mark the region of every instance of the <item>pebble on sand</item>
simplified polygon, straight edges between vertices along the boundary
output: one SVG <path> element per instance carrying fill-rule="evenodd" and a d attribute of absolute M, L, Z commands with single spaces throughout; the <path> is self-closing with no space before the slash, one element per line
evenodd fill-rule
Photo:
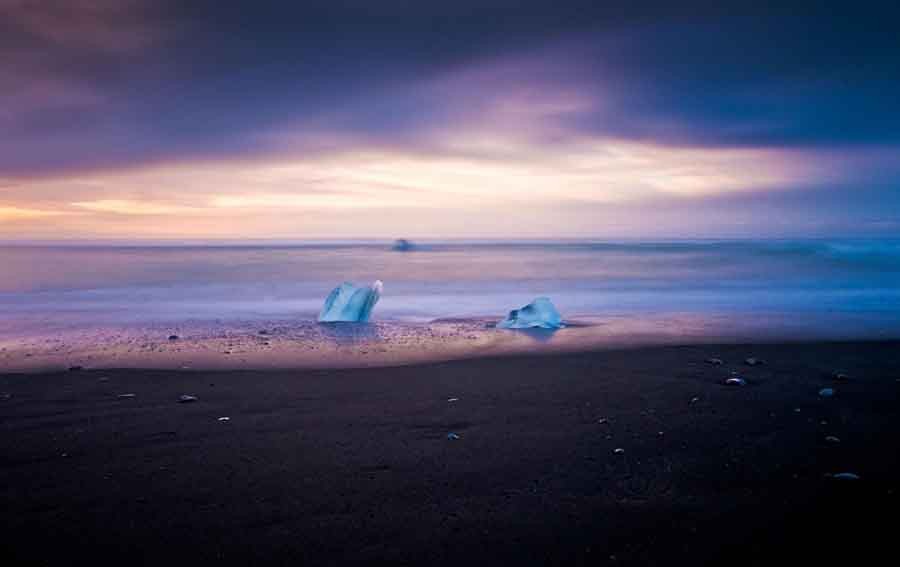
<path fill-rule="evenodd" d="M 448 398 L 447 401 L 449 403 L 453 403 L 459 401 L 459 399 L 454 397 L 450 398 Z"/>
<path fill-rule="evenodd" d="M 198 401 L 198 398 L 194 396 L 190 395 L 181 395 L 179 398 L 179 403 L 189 403 Z"/>
<path fill-rule="evenodd" d="M 832 375 L 832 379 L 836 381 L 842 382 L 847 381 L 850 379 L 848 375 L 844 373 L 840 372 L 834 372 Z"/>
<path fill-rule="evenodd" d="M 450 440 L 456 440 L 460 439 L 460 436 L 458 434 L 451 432 L 447 434 L 447 439 Z"/>
<path fill-rule="evenodd" d="M 68 371 L 71 372 L 76 372 L 84 370 L 84 367 L 79 365 L 75 365 L 68 368 Z"/>
<path fill-rule="evenodd" d="M 615 454 L 624 454 L 625 451 L 624 448 L 615 448 L 613 452 Z"/>
<path fill-rule="evenodd" d="M 824 438 L 826 442 L 836 444 L 840 443 L 840 439 L 838 437 L 834 436 L 828 436 Z"/>
<path fill-rule="evenodd" d="M 133 393 L 126 393 L 122 394 L 118 394 L 117 398 L 122 399 L 129 399 L 134 398 L 137 396 Z"/>
<path fill-rule="evenodd" d="M 834 396 L 835 392 L 835 390 L 831 388 L 823 388 L 819 390 L 818 395 L 821 397 L 830 397 Z"/>
<path fill-rule="evenodd" d="M 755 366 L 763 364 L 763 360 L 754 357 L 750 357 L 745 359 L 744 363 L 750 366 Z"/>
<path fill-rule="evenodd" d="M 222 416 L 217 419 L 217 421 L 221 422 L 225 422 L 230 421 L 230 417 L 226 416 Z"/>
<path fill-rule="evenodd" d="M 706 363 L 718 366 L 723 364 L 723 360 L 718 358 L 709 358 L 705 360 Z"/>
<path fill-rule="evenodd" d="M 860 480 L 860 476 L 854 473 L 848 472 L 838 473 L 829 475 L 829 477 L 838 480 Z"/>
<path fill-rule="evenodd" d="M 725 380 L 725 384 L 731 386 L 745 386 L 746 382 L 743 378 L 734 376 L 729 378 Z"/>
<path fill-rule="evenodd" d="M 172 336 L 171 334 L 168 338 L 169 341 L 175 341 L 179 339 L 179 336 L 174 334 Z"/>

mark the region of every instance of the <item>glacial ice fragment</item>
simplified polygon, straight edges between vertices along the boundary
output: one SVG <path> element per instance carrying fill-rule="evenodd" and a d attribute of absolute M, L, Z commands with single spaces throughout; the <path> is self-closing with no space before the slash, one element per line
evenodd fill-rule
<path fill-rule="evenodd" d="M 359 287 L 349 282 L 345 282 L 335 288 L 326 299 L 318 318 L 318 322 L 368 322 L 372 310 L 379 299 L 383 288 L 382 282 L 378 279 L 370 286 Z"/>
<path fill-rule="evenodd" d="M 507 317 L 497 324 L 497 328 L 512 329 L 542 328 L 545 329 L 557 329 L 564 326 L 561 316 L 549 299 L 545 297 L 539 297 L 529 304 L 521 308 L 510 311 Z"/>

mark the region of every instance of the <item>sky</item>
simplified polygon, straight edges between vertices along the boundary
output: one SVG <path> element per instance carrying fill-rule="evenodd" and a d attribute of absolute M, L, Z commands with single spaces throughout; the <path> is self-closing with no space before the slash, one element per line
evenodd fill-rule
<path fill-rule="evenodd" d="M 597 238 L 897 236 L 900 231 L 900 10 L 893 2 L 564 1 L 496 0 L 437 2 L 414 0 L 291 2 L 214 0 L 0 0 L 0 240 L 85 239 Z"/>

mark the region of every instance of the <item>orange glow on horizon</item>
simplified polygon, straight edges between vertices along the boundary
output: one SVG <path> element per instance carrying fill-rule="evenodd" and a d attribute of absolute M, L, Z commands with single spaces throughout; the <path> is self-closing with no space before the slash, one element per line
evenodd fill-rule
<path fill-rule="evenodd" d="M 228 160 L 170 164 L 21 181 L 17 187 L 20 196 L 37 195 L 40 199 L 0 203 L 0 235 L 79 236 L 83 237 L 210 236 L 269 236 L 273 226 L 278 235 L 298 238 L 323 236 L 332 237 L 398 233 L 397 226 L 421 227 L 436 226 L 459 236 L 490 232 L 496 221 L 515 207 L 552 210 L 592 203 L 609 207 L 649 205 L 664 199 L 695 199 L 749 190 L 759 191 L 803 185 L 814 173 L 815 160 L 784 150 L 718 148 L 704 149 L 671 147 L 609 139 L 582 139 L 548 147 L 500 133 L 463 131 L 441 139 L 440 151 L 416 152 L 367 147 L 308 157 L 274 157 L 256 160 Z M 558 215 L 549 216 L 539 230 L 566 221 Z M 465 147 L 481 149 L 480 155 L 460 152 Z M 504 150 L 484 151 L 486 147 Z"/>

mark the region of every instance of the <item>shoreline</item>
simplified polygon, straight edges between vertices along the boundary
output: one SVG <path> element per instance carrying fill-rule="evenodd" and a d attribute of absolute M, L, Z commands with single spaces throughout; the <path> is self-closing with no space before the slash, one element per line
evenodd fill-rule
<path fill-rule="evenodd" d="M 251 370 L 390 367 L 496 356 L 517 356 L 532 353 L 558 354 L 659 346 L 683 345 L 873 341 L 900 340 L 900 335 L 887 330 L 861 330 L 849 324 L 826 325 L 815 319 L 788 320 L 784 315 L 762 314 L 754 317 L 731 314 L 670 313 L 653 316 L 608 316 L 570 320 L 566 327 L 557 331 L 495 329 L 493 318 L 441 319 L 428 322 L 379 321 L 365 324 L 347 323 L 319 323 L 301 320 L 194 320 L 167 322 L 108 323 L 48 326 L 35 322 L 21 327 L 11 320 L 0 326 L 0 372 L 51 372 L 76 367 L 99 369 L 128 368 L 136 369 Z"/>
<path fill-rule="evenodd" d="M 568 357 L 614 355 L 671 349 L 700 349 L 712 352 L 717 350 L 812 347 L 823 348 L 830 346 L 849 347 L 856 346 L 891 347 L 895 346 L 900 350 L 900 338 L 868 339 L 844 338 L 829 339 L 789 338 L 750 341 L 736 337 L 731 340 L 715 339 L 663 342 L 657 336 L 643 340 L 633 340 L 604 344 L 548 348 L 471 351 L 449 356 L 439 356 L 430 354 L 419 359 L 382 360 L 375 362 L 358 361 L 354 363 L 339 362 L 329 365 L 318 361 L 307 364 L 274 364 L 257 366 L 242 364 L 229 365 L 225 363 L 208 366 L 179 366 L 173 363 L 156 366 L 93 366 L 56 364 L 38 368 L 18 369 L 0 368 L 0 377 L 10 376 L 57 375 L 88 372 L 95 373 L 159 372 L 178 375 L 184 373 L 279 373 L 295 371 L 304 373 L 379 370 L 387 370 L 403 368 L 426 368 L 431 366 L 449 364 L 476 364 L 484 362 L 525 359 L 563 359 Z M 734 366 L 740 367 L 739 361 L 733 361 Z"/>

